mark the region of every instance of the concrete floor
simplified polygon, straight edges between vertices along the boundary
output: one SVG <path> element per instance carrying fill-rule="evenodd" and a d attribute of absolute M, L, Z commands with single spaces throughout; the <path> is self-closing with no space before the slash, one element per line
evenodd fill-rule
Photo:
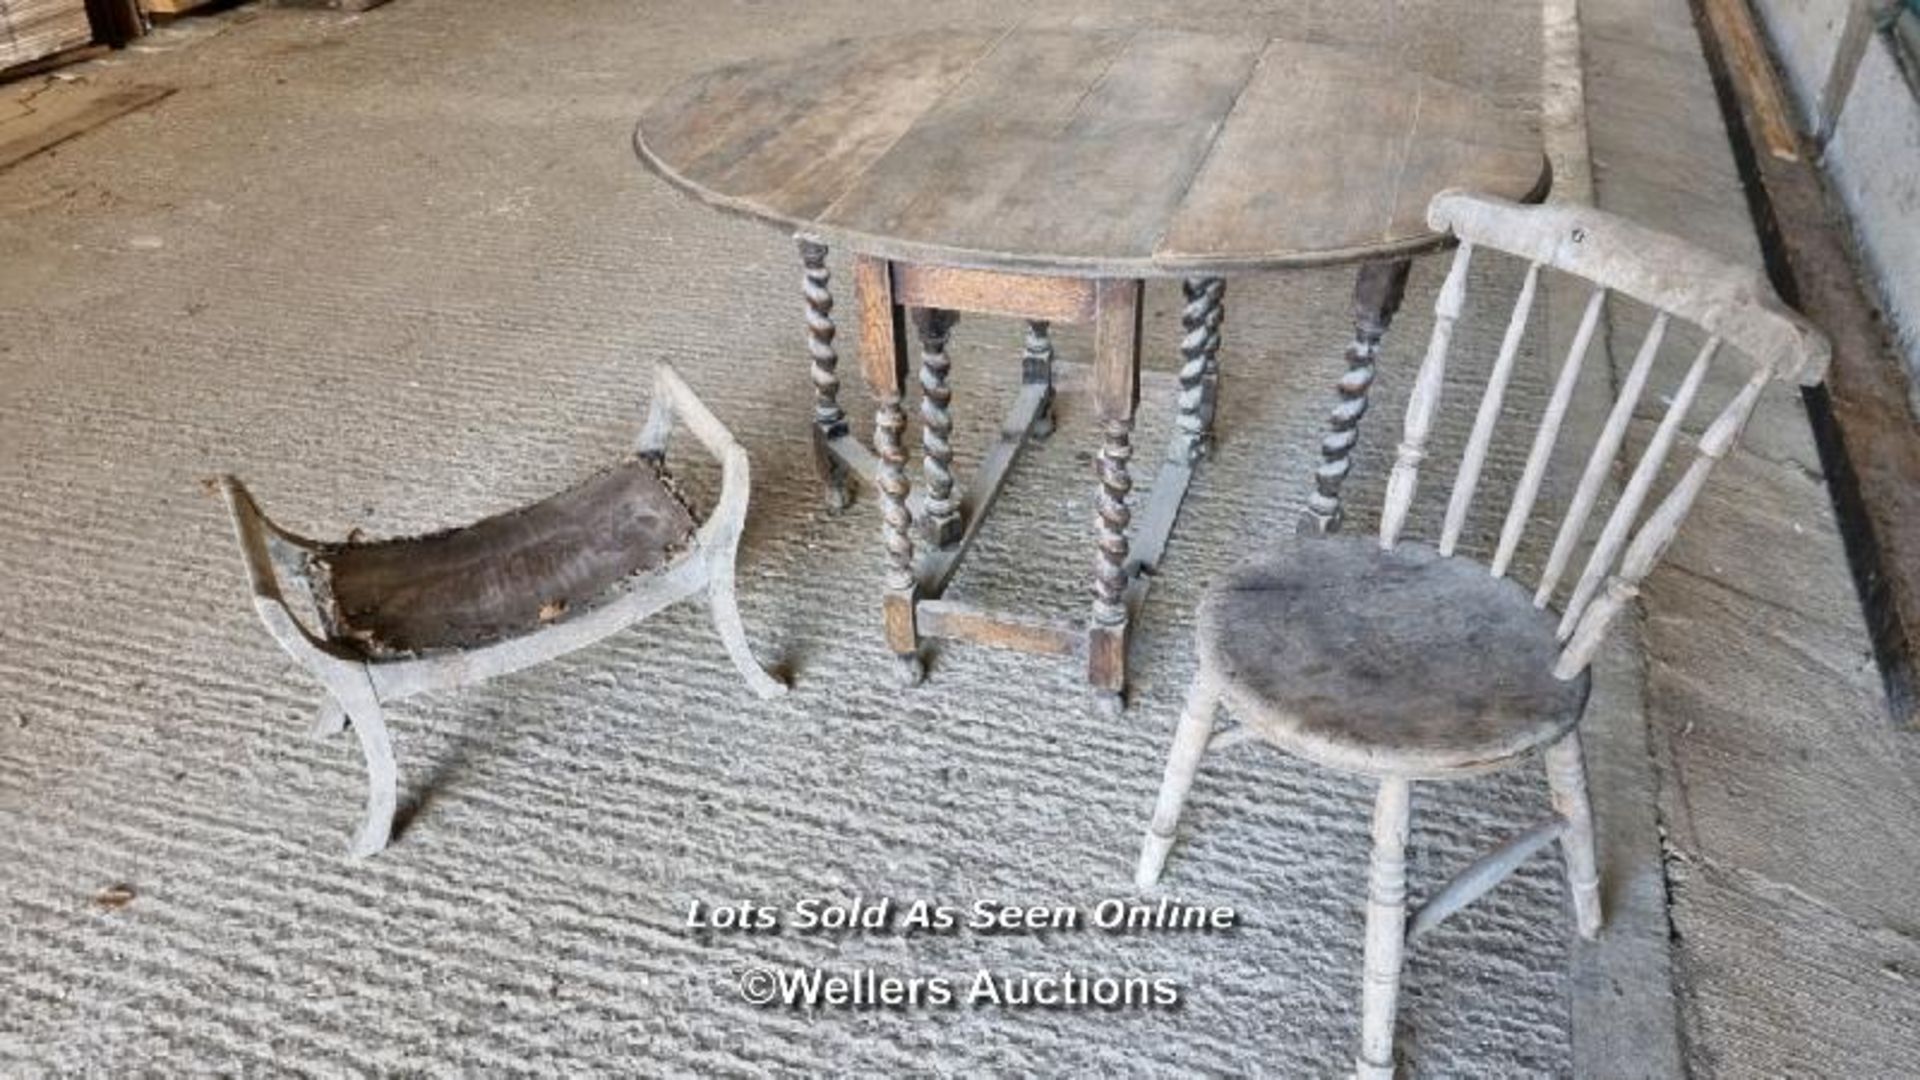
<path fill-rule="evenodd" d="M 1675 959 L 1690 1063 L 1704 1076 L 1907 1076 L 1920 1058 L 1920 915 L 1920 737 L 1891 727 L 1805 416 L 1796 398 L 1783 394 L 1766 405 L 1742 451 L 1728 460 L 1708 501 L 1644 593 L 1647 713 L 1661 772 L 1660 810 L 1669 856 Z M 1761 256 L 1686 7 L 1661 0 L 1584 0 L 1588 112 L 1597 202 L 1757 266 Z"/>
<path fill-rule="evenodd" d="M 772 1073 L 1327 1074 L 1345 1067 L 1355 1028 L 1367 787 L 1252 748 L 1208 760 L 1168 871 L 1168 894 L 1239 910 L 1241 929 L 1206 937 L 745 937 L 687 930 L 687 905 L 819 896 L 1081 904 L 1121 896 L 1191 662 L 1190 613 L 1204 583 L 1299 509 L 1345 331 L 1347 273 L 1284 274 L 1232 286 L 1220 452 L 1197 481 L 1139 636 L 1133 709 L 1119 726 L 1095 719 L 1071 665 L 957 646 L 936 653 L 930 686 L 903 694 L 888 679 L 870 597 L 881 560 L 871 499 L 839 518 L 820 509 L 803 438 L 807 394 L 794 259 L 785 237 L 693 207 L 633 163 L 626 138 L 641 104 L 684 72 L 816 38 L 1027 16 L 1030 3 L 550 4 L 403 0 L 360 17 L 253 7 L 178 23 L 139 48 L 75 70 L 87 82 L 178 86 L 167 100 L 0 173 L 0 531 L 8 545 L 0 589 L 0 843 L 0 1073 L 186 1071 Z M 1571 948 L 1557 867 L 1544 857 L 1418 948 L 1398 1038 L 1419 1075 L 1893 1074 L 1912 1058 L 1920 958 L 1906 897 L 1920 835 L 1913 743 L 1887 729 L 1803 420 L 1790 397 L 1770 402 L 1748 453 L 1648 591 L 1648 617 L 1606 657 L 1591 718 L 1614 918 L 1600 945 Z M 796 669 L 796 693 L 767 706 L 744 694 L 697 607 L 686 607 L 550 667 L 394 710 L 409 824 L 393 849 L 362 865 L 339 856 L 363 782 L 351 741 L 302 738 L 315 695 L 254 622 L 209 474 L 235 470 L 286 524 L 313 535 L 415 532 L 534 498 L 608 460 L 631 435 L 656 359 L 676 363 L 754 455 L 755 507 L 742 558 L 742 595 L 756 640 Z M 1733 175 L 1716 162 L 1711 95 L 1646 97 L 1699 64 L 1682 5 L 1585 0 L 1586 161 L 1556 161 L 1602 204 L 1751 257 Z M 1181 6 L 1090 2 L 1035 17 L 1242 27 L 1387 48 L 1516 102 L 1541 99 L 1541 21 L 1502 3 L 1273 5 L 1217 0 Z M 958 587 L 967 597 L 1062 615 L 1080 610 L 1089 545 L 1091 424 L 1076 385 L 1088 342 L 1067 332 L 1061 431 L 1021 469 Z M 1180 1011 L 767 1011 L 739 1001 L 739 975 L 760 964 L 969 976 L 975 969 L 1167 975 L 1185 988 Z M 1416 895 L 1542 811 L 1540 778 L 1518 773 L 1419 791 L 1412 862 Z M 1367 527 L 1441 267 L 1425 261 L 1391 343 L 1355 489 L 1355 530 Z M 955 345 L 961 456 L 978 450 L 1016 376 L 1014 328 L 968 319 Z M 1154 287 L 1142 449 L 1165 440 L 1179 294 Z M 1462 355 L 1489 357 L 1505 317 L 1490 304 L 1463 321 Z M 1535 364 L 1511 398 L 1537 408 L 1547 378 Z M 1536 340 L 1566 336 L 1565 304 L 1547 304 Z M 1475 286 L 1496 293 L 1519 275 L 1496 265 Z M 1464 437 L 1458 414 L 1441 430 L 1439 460 Z M 1581 399 L 1579 424 L 1605 406 L 1601 384 Z M 697 498 L 713 481 L 687 454 Z"/>

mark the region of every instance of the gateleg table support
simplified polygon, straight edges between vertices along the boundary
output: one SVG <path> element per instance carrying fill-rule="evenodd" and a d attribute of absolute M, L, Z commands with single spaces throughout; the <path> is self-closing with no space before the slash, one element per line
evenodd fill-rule
<path fill-rule="evenodd" d="M 864 257 L 856 261 L 855 286 L 861 324 L 861 357 L 863 374 L 876 401 L 875 434 L 876 477 L 888 562 L 882 603 L 886 642 L 895 654 L 902 680 L 912 686 L 925 676 L 915 626 L 916 581 L 905 440 L 907 422 L 903 402 L 908 369 L 905 311 L 895 299 L 887 263 Z"/>
<path fill-rule="evenodd" d="M 854 260 L 862 370 L 876 401 L 874 473 L 889 561 L 882 610 L 887 641 L 909 683 L 925 672 L 919 650 L 923 637 L 951 638 L 1034 653 L 1081 657 L 1102 711 L 1118 711 L 1126 684 L 1128 635 L 1165 547 L 1198 454 L 1193 442 L 1210 434 L 1211 394 L 1182 395 L 1183 417 L 1140 528 L 1132 529 L 1132 435 L 1139 393 L 1143 282 L 1138 279 L 1089 279 L 1015 274 L 900 262 L 861 254 Z M 975 608 L 944 599 L 944 594 L 1028 442 L 1051 434 L 1054 395 L 1051 329 L 1055 323 L 1092 324 L 1094 332 L 1093 401 L 1100 428 L 1091 611 L 1084 624 Z M 1021 389 L 971 483 L 959 484 L 952 475 L 949 331 L 962 311 L 1026 319 Z M 911 492 L 905 431 L 910 322 L 921 345 L 923 491 Z M 1207 278 L 1200 288 L 1200 335 L 1191 351 L 1199 385 L 1208 386 L 1217 364 L 1219 284 Z"/>
<path fill-rule="evenodd" d="M 1100 480 L 1096 520 L 1098 554 L 1095 561 L 1092 611 L 1088 629 L 1088 674 L 1101 712 L 1116 715 L 1123 706 L 1129 624 L 1126 594 L 1130 574 L 1129 547 L 1132 435 L 1138 398 L 1143 283 L 1137 280 L 1102 280 L 1095 287 L 1094 401 L 1103 439 L 1097 466 Z"/>
<path fill-rule="evenodd" d="M 848 420 L 839 402 L 840 385 L 831 275 L 827 267 L 828 245 L 804 232 L 795 237 L 803 265 L 803 290 L 811 378 L 815 388 L 812 440 L 816 468 L 822 483 L 824 503 L 835 514 L 845 509 L 852 502 L 854 477 L 870 485 L 876 480 L 877 462 L 872 451 L 851 433 Z"/>

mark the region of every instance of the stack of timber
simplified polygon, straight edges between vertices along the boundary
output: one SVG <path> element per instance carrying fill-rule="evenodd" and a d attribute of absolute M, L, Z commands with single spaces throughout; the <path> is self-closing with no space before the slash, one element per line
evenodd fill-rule
<path fill-rule="evenodd" d="M 0 0 L 0 72 L 33 62 L 63 51 L 87 45 L 94 38 L 85 0 Z"/>
<path fill-rule="evenodd" d="M 142 6 L 147 13 L 163 20 L 204 7 L 216 2 L 216 0 L 142 0 Z"/>

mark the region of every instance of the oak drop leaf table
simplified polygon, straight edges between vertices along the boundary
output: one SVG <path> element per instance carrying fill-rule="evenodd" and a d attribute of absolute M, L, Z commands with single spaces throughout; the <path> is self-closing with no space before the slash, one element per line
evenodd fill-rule
<path fill-rule="evenodd" d="M 842 41 L 716 69 L 678 84 L 646 110 L 634 136 L 640 157 L 661 176 L 705 202 L 795 230 L 802 256 L 815 395 L 814 441 L 831 506 L 845 505 L 850 472 L 876 484 L 890 561 L 883 606 L 886 638 L 910 682 L 921 677 L 920 639 L 953 638 L 1084 659 L 1102 705 L 1117 709 L 1124 689 L 1128 629 L 1165 546 L 1193 467 L 1210 446 L 1225 275 L 1357 262 L 1356 327 L 1309 509 L 1310 525 L 1331 528 L 1380 341 L 1399 301 L 1411 256 L 1444 243 L 1423 216 L 1434 193 L 1457 186 L 1524 201 L 1544 195 L 1549 173 L 1533 116 L 1380 55 L 1284 39 L 1160 30 L 1015 28 L 990 32 L 957 30 Z M 1052 431 L 1051 323 L 1091 323 L 1095 337 L 1091 393 L 1101 430 L 1093 607 L 1087 627 L 955 604 L 942 594 L 1026 441 Z M 1023 390 L 971 486 L 953 478 L 947 336 L 959 311 L 1027 320 Z M 1181 278 L 1186 299 L 1176 434 L 1135 536 L 1129 538 L 1133 415 L 1138 401 L 1142 292 L 1146 278 Z M 878 403 L 872 452 L 850 435 L 839 397 L 826 245 L 853 249 L 861 368 Z M 924 496 L 911 499 L 904 438 L 909 322 L 921 345 Z"/>

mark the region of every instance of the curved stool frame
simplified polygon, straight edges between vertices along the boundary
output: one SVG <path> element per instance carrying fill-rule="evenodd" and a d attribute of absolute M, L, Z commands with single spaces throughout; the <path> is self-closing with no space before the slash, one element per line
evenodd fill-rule
<path fill-rule="evenodd" d="M 330 548 L 280 527 L 267 518 L 238 479 L 229 475 L 221 479 L 249 576 L 255 608 L 270 634 L 294 660 L 322 683 L 327 692 L 312 730 L 315 738 L 337 734 L 351 723 L 367 765 L 368 792 L 364 816 L 349 849 L 356 858 L 375 854 L 388 844 L 397 806 L 397 767 L 384 717 L 385 704 L 429 691 L 467 685 L 519 670 L 589 646 L 681 600 L 704 592 L 726 651 L 756 694 L 769 699 L 786 691 L 785 683 L 754 659 L 738 610 L 735 592 L 735 559 L 749 501 L 749 462 L 745 451 L 670 366 L 659 364 L 647 419 L 635 451 L 660 463 L 677 420 L 722 464 L 723 478 L 717 505 L 687 543 L 659 568 L 633 576 L 602 602 L 520 634 L 471 648 L 447 648 L 387 658 L 370 656 L 348 641 L 316 633 L 297 618 L 285 599 L 283 579 L 314 599 L 312 580 L 300 569 L 283 575 L 276 567 L 301 567 Z"/>

